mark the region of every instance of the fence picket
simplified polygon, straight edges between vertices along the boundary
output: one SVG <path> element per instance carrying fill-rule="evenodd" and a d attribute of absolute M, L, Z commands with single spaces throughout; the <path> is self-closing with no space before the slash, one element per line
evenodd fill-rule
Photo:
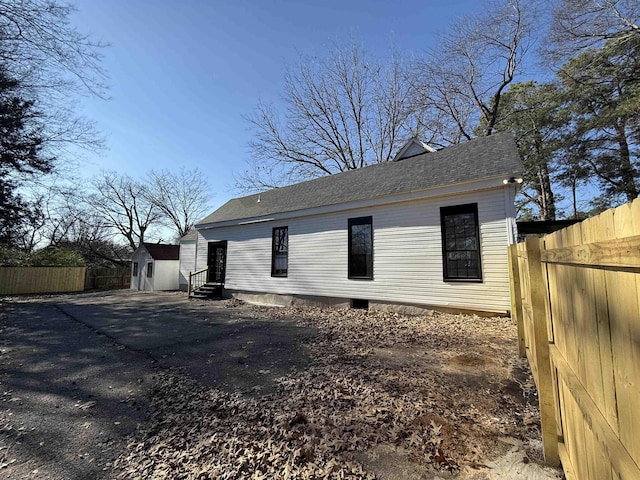
<path fill-rule="evenodd" d="M 627 449 L 633 452 L 636 459 L 640 459 L 640 330 L 638 300 L 638 291 L 636 287 L 637 274 L 623 271 L 619 272 L 607 272 L 606 279 L 609 291 L 618 292 L 617 299 L 609 305 L 609 317 L 611 325 L 611 338 L 612 344 L 620 438 Z M 635 229 L 631 205 L 627 204 L 614 210 L 614 226 L 616 231 L 623 235 L 633 235 Z"/>
<path fill-rule="evenodd" d="M 84 289 L 85 276 L 86 267 L 0 267 L 0 295 L 9 295 L 70 292 L 81 291 Z"/>
<path fill-rule="evenodd" d="M 508 258 L 509 262 L 509 267 L 512 281 L 510 282 L 511 294 L 511 303 L 512 309 L 511 314 L 517 326 L 519 353 L 521 357 L 526 357 L 526 349 L 524 327 L 522 315 L 522 298 L 517 251 L 517 245 L 514 244 L 510 246 Z"/>
<path fill-rule="evenodd" d="M 533 344 L 535 344 L 535 361 L 537 369 L 537 380 L 540 409 L 544 456 L 547 463 L 554 465 L 559 464 L 557 440 L 555 403 L 549 357 L 549 347 L 547 331 L 546 306 L 547 295 L 540 257 L 540 245 L 541 241 L 537 238 L 528 238 L 525 243 L 527 251 L 533 328 Z"/>
<path fill-rule="evenodd" d="M 640 478 L 640 267 L 640 198 L 631 203 L 605 212 L 596 217 L 546 236 L 542 241 L 527 239 L 525 243 L 509 248 L 512 281 L 519 283 L 520 291 L 513 285 L 512 290 L 521 300 L 521 305 L 513 310 L 521 321 L 527 355 L 539 389 L 543 442 L 546 455 L 556 447 L 567 477 L 588 480 L 628 480 Z M 556 406 L 554 416 L 549 415 L 549 404 Z M 545 296 L 546 303 L 539 300 L 541 290 Z M 546 372 L 550 372 L 549 381 L 545 380 Z M 557 433 L 556 439 L 550 434 L 550 430 Z M 544 330 L 540 318 L 545 318 Z M 535 244 L 541 246 L 536 253 Z"/>

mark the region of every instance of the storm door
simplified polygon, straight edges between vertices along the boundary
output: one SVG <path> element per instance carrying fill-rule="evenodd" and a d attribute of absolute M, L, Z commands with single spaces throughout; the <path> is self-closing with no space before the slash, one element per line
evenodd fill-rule
<path fill-rule="evenodd" d="M 226 259 L 227 244 L 226 240 L 221 242 L 208 242 L 208 277 L 207 281 L 215 283 L 224 284 L 225 277 Z"/>

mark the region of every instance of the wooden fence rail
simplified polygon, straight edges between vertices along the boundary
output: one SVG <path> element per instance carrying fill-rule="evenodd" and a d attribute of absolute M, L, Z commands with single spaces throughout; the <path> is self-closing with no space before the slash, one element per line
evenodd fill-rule
<path fill-rule="evenodd" d="M 539 393 L 543 442 L 545 458 L 551 464 L 561 462 L 568 480 L 640 479 L 640 198 L 631 203 L 605 212 L 600 215 L 541 238 L 529 238 L 523 243 L 511 246 L 509 251 L 513 316 L 517 320 L 520 351 L 529 360 Z"/>
<path fill-rule="evenodd" d="M 126 289 L 130 288 L 131 272 L 130 267 L 127 266 L 123 267 L 96 267 L 87 269 L 85 280 L 85 290 L 100 289 Z"/>
<path fill-rule="evenodd" d="M 84 291 L 85 275 L 86 267 L 0 267 L 0 295 L 11 295 L 28 294 L 51 293 Z"/>

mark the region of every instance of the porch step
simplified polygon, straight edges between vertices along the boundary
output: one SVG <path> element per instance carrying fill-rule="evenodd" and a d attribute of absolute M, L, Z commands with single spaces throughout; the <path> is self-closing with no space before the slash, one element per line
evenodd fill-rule
<path fill-rule="evenodd" d="M 191 293 L 191 297 L 204 299 L 211 298 L 218 298 L 222 296 L 222 289 L 223 285 L 219 283 L 213 283 L 209 282 L 202 285 Z"/>

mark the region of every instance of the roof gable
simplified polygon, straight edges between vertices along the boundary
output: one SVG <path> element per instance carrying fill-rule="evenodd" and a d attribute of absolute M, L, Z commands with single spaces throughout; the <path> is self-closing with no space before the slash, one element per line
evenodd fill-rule
<path fill-rule="evenodd" d="M 296 184 L 230 200 L 198 223 L 197 227 L 228 221 L 246 219 L 317 207 L 334 205 L 404 193 L 424 190 L 437 187 L 496 177 L 508 178 L 519 175 L 523 168 L 515 141 L 510 133 L 500 133 L 448 147 L 435 152 L 422 153 L 396 162 L 386 162 L 319 178 Z"/>
<path fill-rule="evenodd" d="M 180 249 L 179 245 L 155 244 L 148 243 L 144 243 L 144 246 L 147 250 L 154 260 L 179 260 L 179 253 Z"/>
<path fill-rule="evenodd" d="M 402 147 L 394 157 L 392 161 L 399 161 L 403 159 L 412 157 L 421 154 L 429 152 L 435 152 L 437 151 L 430 146 L 414 137 L 413 137 Z"/>

